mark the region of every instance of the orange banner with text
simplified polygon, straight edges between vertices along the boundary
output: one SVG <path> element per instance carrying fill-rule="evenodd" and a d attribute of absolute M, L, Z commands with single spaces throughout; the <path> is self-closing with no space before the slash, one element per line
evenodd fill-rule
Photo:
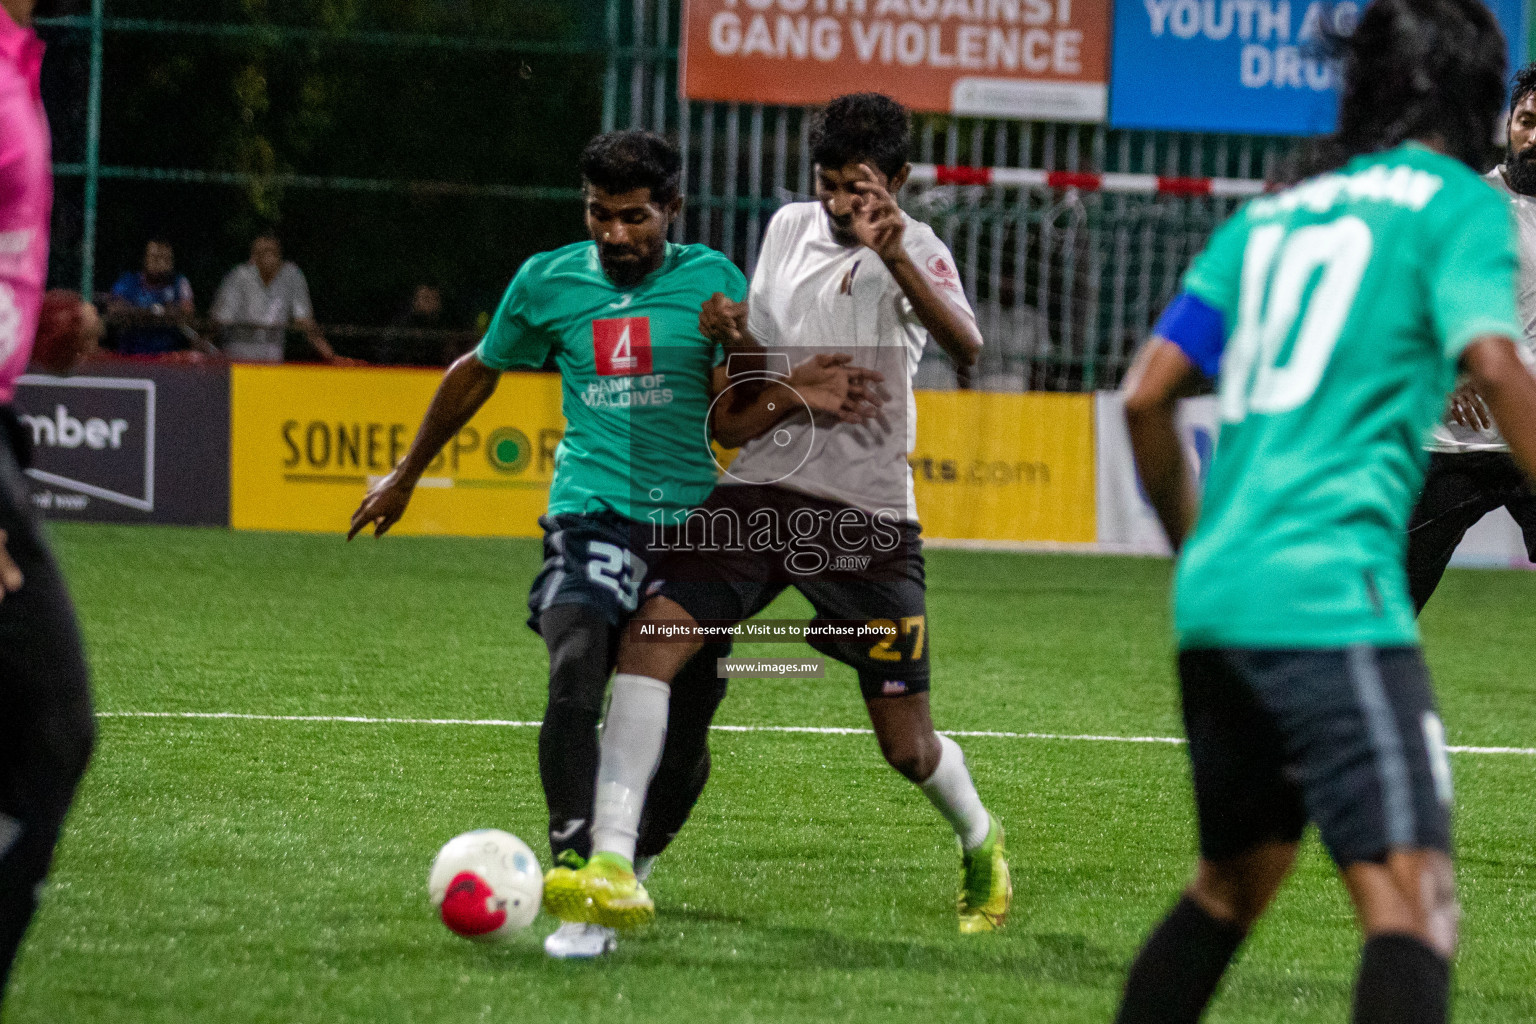
<path fill-rule="evenodd" d="M 1111 0 L 686 0 L 680 78 L 681 96 L 690 99 L 805 106 L 822 104 L 843 93 L 874 91 L 886 93 L 912 109 L 975 116 L 1094 122 L 1106 117 Z"/>
<path fill-rule="evenodd" d="M 917 392 L 918 442 L 909 460 L 913 468 L 916 499 L 925 537 L 957 540 L 1094 543 L 1096 536 L 1093 400 L 1091 395 L 1043 393 L 1012 394 L 956 392 Z"/>
<path fill-rule="evenodd" d="M 368 485 L 387 473 L 406 452 L 442 375 L 441 371 L 401 369 L 335 369 L 323 367 L 235 365 L 231 372 L 231 525 L 238 529 L 322 532 L 344 532 Z M 391 532 L 480 536 L 540 536 L 537 518 L 546 510 L 556 447 L 564 431 L 559 377 L 551 374 L 508 374 L 480 412 L 449 444 L 420 481 L 407 513 Z"/>

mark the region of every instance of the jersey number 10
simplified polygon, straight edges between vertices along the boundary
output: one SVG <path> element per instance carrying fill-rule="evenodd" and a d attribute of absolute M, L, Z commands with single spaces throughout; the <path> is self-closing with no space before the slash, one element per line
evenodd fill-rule
<path fill-rule="evenodd" d="M 1367 225 L 1356 216 L 1345 216 L 1326 224 L 1302 227 L 1290 232 L 1282 225 L 1265 225 L 1251 231 L 1244 253 L 1237 325 L 1222 363 L 1219 392 L 1219 413 L 1224 422 L 1241 422 L 1249 413 L 1272 414 L 1292 411 L 1311 399 L 1331 358 L 1354 302 L 1373 250 L 1373 238 Z M 1292 335 L 1295 339 L 1283 366 L 1278 360 Z"/>

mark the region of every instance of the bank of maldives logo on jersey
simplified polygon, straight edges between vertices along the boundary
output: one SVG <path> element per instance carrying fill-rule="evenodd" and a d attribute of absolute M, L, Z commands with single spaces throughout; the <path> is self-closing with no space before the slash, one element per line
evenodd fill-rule
<path fill-rule="evenodd" d="M 592 320 L 594 352 L 597 375 L 603 376 L 625 376 L 651 373 L 653 368 L 649 317 L 628 317 Z"/>

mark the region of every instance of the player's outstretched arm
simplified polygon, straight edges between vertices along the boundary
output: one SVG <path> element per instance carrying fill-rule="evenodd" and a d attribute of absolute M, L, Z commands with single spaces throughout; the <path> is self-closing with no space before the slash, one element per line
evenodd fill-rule
<path fill-rule="evenodd" d="M 1518 354 L 1514 341 L 1507 336 L 1489 335 L 1477 338 L 1463 352 L 1461 363 L 1477 396 L 1481 399 L 1509 445 L 1511 453 L 1529 478 L 1536 482 L 1536 382 Z"/>
<path fill-rule="evenodd" d="M 1136 468 L 1175 554 L 1179 551 L 1195 520 L 1199 501 L 1177 432 L 1177 402 L 1198 390 L 1199 372 L 1180 347 L 1155 335 L 1139 354 L 1128 375 L 1125 387 L 1125 414 Z"/>
<path fill-rule="evenodd" d="M 452 364 L 440 384 L 407 454 L 391 473 L 370 490 L 352 517 L 348 540 L 369 525 L 373 526 L 376 538 L 381 536 L 400 519 L 406 509 L 417 482 L 444 445 L 462 429 L 495 391 L 501 373 L 481 362 L 475 352 L 470 352 Z"/>
<path fill-rule="evenodd" d="M 851 354 L 813 355 L 795 367 L 786 381 L 769 381 L 760 389 L 731 396 L 715 403 L 711 421 L 712 436 L 723 447 L 736 448 L 769 430 L 789 413 L 807 406 L 812 412 L 836 416 L 841 422 L 862 423 L 877 416 L 885 398 L 878 386 L 884 381 L 883 375 L 871 369 L 853 365 Z M 723 367 L 716 371 L 716 394 L 731 385 Z"/>

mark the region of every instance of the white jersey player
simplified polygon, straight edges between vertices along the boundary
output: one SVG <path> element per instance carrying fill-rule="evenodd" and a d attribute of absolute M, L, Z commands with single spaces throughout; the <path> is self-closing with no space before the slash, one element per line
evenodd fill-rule
<path fill-rule="evenodd" d="M 1508 446 L 1478 395 L 1465 384 L 1454 392 L 1444 421 L 1434 429 L 1426 447 L 1431 454 L 1422 494 L 1410 520 L 1407 562 L 1410 590 L 1416 611 L 1422 611 L 1467 531 L 1488 513 L 1505 507 L 1522 531 L 1529 559 L 1536 560 L 1536 495 L 1510 455 Z M 1536 372 L 1536 64 L 1530 64 L 1516 74 L 1508 123 L 1508 148 L 1505 161 L 1485 175 L 1490 184 L 1508 196 L 1515 219 L 1521 262 L 1517 301 L 1524 334 L 1520 351 L 1528 366 Z"/>

